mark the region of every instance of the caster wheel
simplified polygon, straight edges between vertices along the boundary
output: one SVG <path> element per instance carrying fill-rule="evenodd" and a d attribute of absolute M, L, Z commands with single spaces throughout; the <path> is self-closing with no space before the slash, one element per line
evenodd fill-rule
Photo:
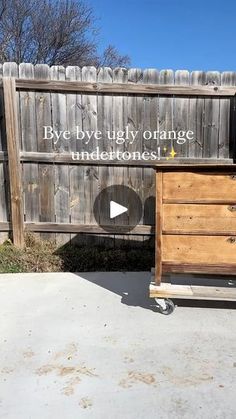
<path fill-rule="evenodd" d="M 175 305 L 173 301 L 169 299 L 160 299 L 156 298 L 155 300 L 157 304 L 157 309 L 159 313 L 166 315 L 170 315 L 174 311 L 175 307 Z"/>

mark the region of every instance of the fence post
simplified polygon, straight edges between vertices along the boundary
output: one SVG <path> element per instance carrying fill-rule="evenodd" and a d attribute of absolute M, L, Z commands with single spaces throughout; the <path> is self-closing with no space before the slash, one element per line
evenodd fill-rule
<path fill-rule="evenodd" d="M 19 154 L 19 132 L 17 111 L 16 92 L 16 88 L 15 79 L 11 77 L 3 77 L 3 89 L 5 113 L 6 132 L 8 155 L 9 178 L 10 182 L 10 198 L 13 238 L 13 243 L 18 247 L 22 248 L 24 245 L 24 229 L 23 206 L 22 188 L 21 179 L 20 152 Z"/>

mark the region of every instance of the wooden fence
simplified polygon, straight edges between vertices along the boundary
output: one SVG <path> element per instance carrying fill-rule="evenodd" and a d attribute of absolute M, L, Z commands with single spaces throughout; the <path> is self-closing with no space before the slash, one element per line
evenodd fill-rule
<path fill-rule="evenodd" d="M 23 246 L 23 233 L 25 229 L 38 232 L 43 237 L 56 239 L 60 244 L 71 240 L 86 244 L 95 243 L 119 243 L 119 240 L 132 240 L 132 244 L 141 244 L 149 239 L 153 232 L 155 183 L 153 169 L 150 163 L 114 162 L 72 161 L 70 152 L 86 150 L 92 153 L 99 141 L 95 137 L 86 145 L 75 137 L 76 126 L 80 126 L 82 130 L 101 131 L 102 137 L 99 144 L 102 150 L 111 151 L 151 151 L 157 148 L 159 140 L 152 142 L 144 140 L 142 134 L 146 130 L 186 131 L 191 130 L 194 134 L 193 140 L 177 146 L 177 157 L 192 159 L 226 159 L 233 157 L 235 140 L 235 108 L 236 72 L 195 72 L 163 70 L 118 69 L 102 68 L 98 70 L 93 67 L 68 67 L 25 64 L 5 63 L 0 68 L 2 80 L 1 107 L 0 168 L 0 241 L 6 239 L 12 230 L 14 241 L 19 246 Z M 130 234 L 108 235 L 96 224 L 93 212 L 93 203 L 99 191 L 112 184 L 122 184 L 132 187 L 139 195 L 143 203 L 143 216 L 139 224 Z M 139 131 L 136 140 L 133 144 L 125 143 L 118 145 L 107 140 L 105 134 L 109 130 L 122 130 L 126 127 Z M 61 139 L 55 143 L 44 139 L 43 126 L 52 126 L 54 130 L 70 130 L 73 134 L 70 141 Z M 172 144 L 167 142 L 166 149 Z"/>

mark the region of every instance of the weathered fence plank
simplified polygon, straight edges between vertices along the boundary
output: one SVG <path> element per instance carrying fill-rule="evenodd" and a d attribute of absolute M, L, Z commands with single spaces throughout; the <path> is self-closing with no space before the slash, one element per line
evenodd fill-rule
<path fill-rule="evenodd" d="M 218 153 L 218 157 L 223 158 L 228 155 L 229 151 L 230 143 L 229 145 L 230 137 L 229 139 L 230 127 L 230 98 L 222 98 L 219 102 L 220 109 L 219 132 Z M 231 86 L 236 85 L 236 74 L 233 72 L 225 72 L 221 74 L 221 86 Z"/>
<path fill-rule="evenodd" d="M 155 131 L 188 130 L 194 131 L 194 138 L 181 146 L 175 144 L 178 159 L 183 163 L 188 159 L 189 164 L 194 164 L 196 157 L 201 159 L 202 168 L 207 163 L 230 163 L 229 157 L 232 153 L 232 144 L 234 133 L 229 119 L 232 112 L 232 104 L 236 90 L 236 73 L 198 72 L 177 71 L 163 70 L 116 69 L 102 68 L 98 70 L 93 67 L 56 67 L 50 68 L 46 65 L 40 65 L 5 63 L 0 69 L 0 75 L 16 77 L 17 93 L 15 94 L 19 129 L 20 154 L 18 163 L 23 169 L 24 201 L 23 205 L 26 223 L 37 222 L 91 226 L 92 233 L 100 236 L 95 240 L 89 233 L 89 227 L 78 237 L 79 231 L 64 233 L 64 230 L 49 232 L 45 230 L 39 234 L 43 237 L 52 238 L 56 237 L 58 242 L 64 243 L 71 239 L 80 243 L 102 243 L 106 245 L 135 239 L 134 244 L 139 244 L 142 236 L 135 237 L 135 233 L 116 236 L 94 229 L 93 203 L 98 193 L 105 187 L 117 183 L 132 187 L 141 197 L 143 204 L 143 217 L 139 224 L 150 225 L 154 224 L 154 207 L 155 185 L 152 164 L 165 165 L 177 162 L 176 158 L 159 162 L 145 161 L 139 166 L 139 162 L 105 161 L 72 161 L 71 151 L 94 151 L 98 145 L 101 151 L 113 151 L 117 150 L 130 152 L 155 151 L 161 146 L 161 153 L 169 158 L 173 140 L 143 140 L 143 130 Z M 4 224 L 10 222 L 8 199 L 8 157 L 6 149 L 4 119 L 1 124 L 0 147 L 0 223 Z M 106 131 L 123 130 L 127 125 L 129 130 L 137 130 L 138 134 L 133 144 L 125 143 L 117 145 L 115 140 L 108 140 Z M 54 130 L 71 130 L 71 140 L 44 140 L 43 125 L 52 126 Z M 81 130 L 102 131 L 102 138 L 98 141 L 94 136 L 88 144 L 76 138 L 76 128 L 77 124 Z M 7 237 L 6 232 L 2 233 L 0 224 L 0 241 Z M 143 237 L 146 241 L 151 235 L 145 232 Z M 3 105 L 0 100 L 1 113 L 4 114 Z"/>
<path fill-rule="evenodd" d="M 5 108 L 6 132 L 7 138 L 8 155 L 9 159 L 8 163 L 9 169 L 10 188 L 11 198 L 11 213 L 12 223 L 13 241 L 16 246 L 20 247 L 24 247 L 23 206 L 21 176 L 21 169 L 19 149 L 19 131 L 17 113 L 16 90 L 14 78 L 9 78 L 5 77 L 3 80 L 4 102 Z"/>
<path fill-rule="evenodd" d="M 15 81 L 18 89 L 37 91 L 36 90 L 44 91 L 73 92 L 90 93 L 94 94 L 98 93 L 115 94 L 119 94 L 123 95 L 124 93 L 129 94 L 166 95 L 177 95 L 196 96 L 200 95 L 207 96 L 234 96 L 236 92 L 236 89 L 232 87 L 228 88 L 227 87 L 223 88 L 219 85 L 211 86 L 190 86 L 186 87 L 175 85 L 173 86 L 166 83 L 165 87 L 154 84 L 141 84 L 138 86 L 132 84 L 115 82 L 112 86 L 110 84 L 89 82 L 73 82 L 65 83 L 61 81 L 54 81 L 28 80 L 27 81 L 20 79 Z"/>
<path fill-rule="evenodd" d="M 27 91 L 25 92 L 20 92 L 20 118 L 21 140 L 21 150 L 26 151 L 33 151 L 37 150 L 37 133 L 36 116 L 35 97 L 35 93 Z M 39 182 L 38 163 L 31 163 L 27 165 L 23 165 L 23 182 L 24 204 L 24 217 L 26 221 L 39 221 Z M 22 78 L 34 78 L 34 66 L 31 64 L 23 63 L 19 65 L 19 76 Z"/>
<path fill-rule="evenodd" d="M 219 105 L 220 103 L 218 98 L 206 98 L 205 101 L 205 116 L 204 139 L 204 157 L 214 157 L 212 158 L 218 157 L 219 130 L 219 115 L 220 109 Z M 208 85 L 220 85 L 220 72 L 208 72 L 206 81 Z"/>
<path fill-rule="evenodd" d="M 66 165 L 54 166 L 54 184 L 55 188 L 54 192 L 55 220 L 58 223 L 68 223 L 70 219 L 69 187 L 69 167 Z M 67 103 L 66 101 L 67 97 L 65 93 L 52 93 L 52 121 L 54 130 L 63 131 L 67 130 Z M 65 80 L 65 68 L 62 66 L 53 66 L 51 69 L 51 79 Z M 54 141 L 54 148 L 58 153 L 63 152 L 68 148 L 65 140 L 61 139 L 58 142 Z M 57 234 L 56 239 L 58 244 L 62 244 L 70 241 L 70 234 L 61 235 Z"/>
<path fill-rule="evenodd" d="M 189 124 L 189 98 L 180 98 L 174 97 L 174 131 L 188 131 L 189 129 L 188 122 Z M 175 72 L 175 82 L 179 85 L 189 85 L 189 72 L 184 70 L 180 70 Z M 189 154 L 189 142 L 187 141 L 182 145 L 177 146 L 174 140 L 171 145 L 176 153 L 177 151 L 176 157 L 185 155 L 188 156 Z"/>
<path fill-rule="evenodd" d="M 189 114 L 189 130 L 193 132 L 194 136 L 193 140 L 189 140 L 189 157 L 192 158 L 192 157 L 201 158 L 203 157 L 203 141 L 204 135 L 203 137 L 204 127 L 204 102 L 205 102 L 203 98 L 198 97 L 198 98 L 189 98 L 190 105 Z M 190 81 L 192 85 L 201 85 L 206 83 L 206 76 L 204 72 L 200 71 L 195 71 L 191 73 L 191 77 Z"/>

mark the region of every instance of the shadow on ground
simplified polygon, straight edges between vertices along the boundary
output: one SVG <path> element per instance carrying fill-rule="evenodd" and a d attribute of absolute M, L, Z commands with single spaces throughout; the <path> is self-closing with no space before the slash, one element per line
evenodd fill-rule
<path fill-rule="evenodd" d="M 136 306 L 156 312 L 159 312 L 155 299 L 149 297 L 149 287 L 151 279 L 151 273 L 146 272 L 128 273 L 130 272 L 122 273 L 118 272 L 112 273 L 110 278 L 107 274 L 104 277 L 101 272 L 99 273 L 80 273 L 79 276 L 83 278 L 120 296 L 121 298 L 121 303 L 130 306 Z M 222 301 L 196 300 L 192 300 L 188 299 L 184 300 L 174 299 L 175 305 L 183 307 L 193 307 L 219 309 L 236 309 L 236 302 Z M 194 283 L 205 280 L 207 285 L 212 285 L 214 280 L 212 277 L 204 277 L 195 275 L 186 275 L 185 278 L 181 277 L 186 281 L 190 281 Z M 172 275 L 171 281 L 175 282 L 175 276 L 178 283 L 180 280 L 179 276 Z M 217 281 L 222 281 L 226 282 L 227 277 L 225 281 L 222 277 Z"/>

